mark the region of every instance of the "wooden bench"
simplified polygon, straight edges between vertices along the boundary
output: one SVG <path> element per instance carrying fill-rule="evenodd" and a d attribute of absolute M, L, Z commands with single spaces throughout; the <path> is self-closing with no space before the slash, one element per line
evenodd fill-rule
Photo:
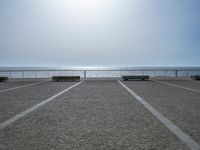
<path fill-rule="evenodd" d="M 0 82 L 4 82 L 8 80 L 8 77 L 0 77 Z"/>
<path fill-rule="evenodd" d="M 200 80 L 200 75 L 195 75 L 190 77 L 192 78 L 190 79 L 196 80 Z"/>
<path fill-rule="evenodd" d="M 76 81 L 80 81 L 80 76 L 52 76 L 52 80 L 57 82 L 62 81 L 69 81 L 67 82 L 74 81 L 72 82 Z"/>
<path fill-rule="evenodd" d="M 131 80 L 144 80 L 149 79 L 149 76 L 139 75 L 135 75 L 133 76 L 122 76 L 122 79 L 126 81 Z"/>

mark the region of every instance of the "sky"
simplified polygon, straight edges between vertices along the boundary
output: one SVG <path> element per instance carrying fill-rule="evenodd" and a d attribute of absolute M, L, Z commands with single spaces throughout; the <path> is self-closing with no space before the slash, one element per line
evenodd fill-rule
<path fill-rule="evenodd" d="M 92 66 L 137 67 L 141 66 L 146 67 L 152 67 L 167 66 L 171 67 L 180 66 L 189 66 L 196 67 L 200 66 L 200 0 L 0 0 L 0 66 L 80 66 Z"/>

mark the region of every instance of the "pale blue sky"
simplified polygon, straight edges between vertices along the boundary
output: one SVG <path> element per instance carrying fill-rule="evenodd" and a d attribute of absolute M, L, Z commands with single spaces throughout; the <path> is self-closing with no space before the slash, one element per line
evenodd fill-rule
<path fill-rule="evenodd" d="M 136 66 L 200 66 L 200 0 L 0 0 L 0 66 L 121 66 L 119 67 Z"/>

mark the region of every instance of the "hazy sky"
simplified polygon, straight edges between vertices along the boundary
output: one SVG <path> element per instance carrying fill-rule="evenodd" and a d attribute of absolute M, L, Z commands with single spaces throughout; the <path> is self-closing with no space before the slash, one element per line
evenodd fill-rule
<path fill-rule="evenodd" d="M 0 0 L 0 66 L 200 66 L 200 0 Z"/>

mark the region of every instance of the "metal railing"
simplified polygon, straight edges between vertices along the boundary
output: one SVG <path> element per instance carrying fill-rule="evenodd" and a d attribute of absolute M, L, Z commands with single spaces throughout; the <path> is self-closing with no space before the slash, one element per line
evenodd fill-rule
<path fill-rule="evenodd" d="M 6 76 L 10 78 L 50 78 L 53 76 L 60 75 L 58 76 L 67 75 L 78 75 L 82 78 L 105 78 L 120 77 L 123 75 L 148 75 L 151 77 L 189 77 L 192 75 L 200 75 L 200 68 L 190 69 L 172 69 L 160 68 L 158 69 L 146 68 L 144 69 L 96 69 L 88 70 L 84 69 L 76 70 L 77 69 L 71 70 L 62 70 L 64 69 L 58 70 L 26 70 L 28 69 L 20 70 L 0 70 L 0 76 Z"/>

